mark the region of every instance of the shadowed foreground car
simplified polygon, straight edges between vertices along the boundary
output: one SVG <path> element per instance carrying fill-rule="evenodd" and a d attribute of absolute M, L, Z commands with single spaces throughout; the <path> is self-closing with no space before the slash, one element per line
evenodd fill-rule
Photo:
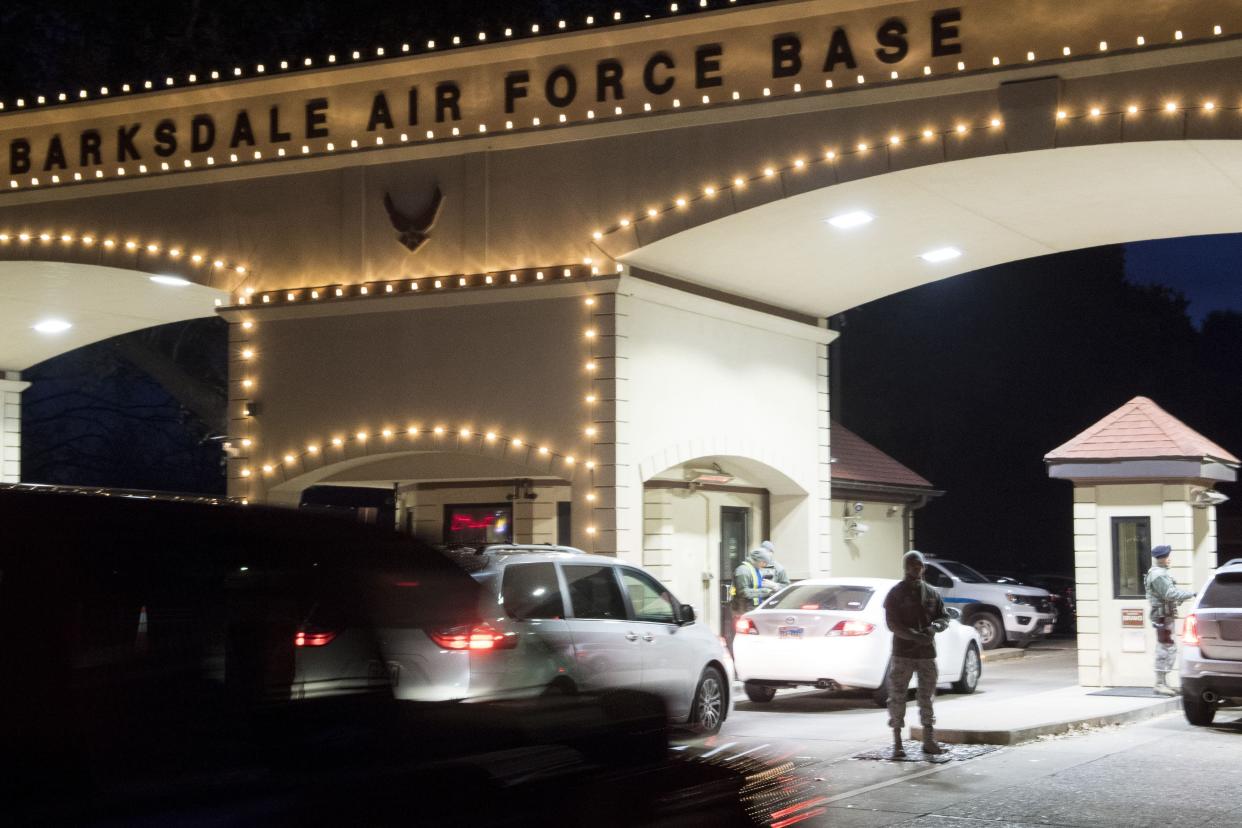
<path fill-rule="evenodd" d="M 580 825 L 585 813 L 593 825 L 753 825 L 741 798 L 746 775 L 726 767 L 669 754 L 665 705 L 641 691 L 472 705 L 402 701 L 383 691 L 291 702 L 294 639 L 311 603 L 330 585 L 356 612 L 350 619 L 373 618 L 376 576 L 384 598 L 388 577 L 434 576 L 444 560 L 408 539 L 342 521 L 278 510 L 0 489 L 0 728 L 9 762 L 0 779 L 5 824 L 141 825 L 214 824 L 410 825 Z M 436 621 L 435 599 L 429 599 L 428 625 Z"/>
<path fill-rule="evenodd" d="M 878 705 L 887 703 L 887 677 L 893 637 L 885 622 L 884 600 L 898 580 L 844 577 L 803 580 L 782 590 L 737 620 L 733 654 L 737 675 L 744 682 L 747 695 L 754 702 L 770 702 L 778 688 L 810 685 L 829 690 L 848 688 L 871 690 Z M 952 619 L 947 629 L 936 636 L 937 660 L 941 684 L 951 684 L 956 692 L 973 693 L 982 672 L 978 634 L 972 627 L 959 623 L 956 610 L 948 608 Z"/>

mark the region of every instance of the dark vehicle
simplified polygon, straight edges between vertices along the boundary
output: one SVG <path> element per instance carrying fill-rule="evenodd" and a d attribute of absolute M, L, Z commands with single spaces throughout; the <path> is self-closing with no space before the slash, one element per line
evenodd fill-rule
<path fill-rule="evenodd" d="M 375 612 L 392 614 L 391 599 L 407 599 L 401 620 L 431 627 L 477 602 L 477 587 L 469 576 L 438 553 L 401 536 L 343 520 L 264 508 L 167 502 L 149 498 L 44 493 L 0 486 L 0 725 L 6 756 L 21 758 L 0 775 L 0 794 L 7 824 L 354 824 L 571 825 L 589 808 L 606 825 L 752 824 L 742 798 L 747 777 L 733 768 L 669 755 L 664 705 L 638 692 L 475 705 L 399 701 L 390 691 L 291 701 L 296 641 L 312 608 L 330 598 L 341 629 L 373 629 Z"/>

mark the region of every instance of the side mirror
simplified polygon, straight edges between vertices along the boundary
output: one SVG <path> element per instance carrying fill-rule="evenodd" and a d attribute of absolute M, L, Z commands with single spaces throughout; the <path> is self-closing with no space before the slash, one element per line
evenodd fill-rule
<path fill-rule="evenodd" d="M 950 619 L 960 621 L 962 616 L 960 610 L 954 607 L 946 607 L 946 612 Z"/>
<path fill-rule="evenodd" d="M 680 608 L 679 623 L 683 625 L 694 623 L 696 619 L 696 615 L 692 606 L 688 604 L 682 604 Z"/>

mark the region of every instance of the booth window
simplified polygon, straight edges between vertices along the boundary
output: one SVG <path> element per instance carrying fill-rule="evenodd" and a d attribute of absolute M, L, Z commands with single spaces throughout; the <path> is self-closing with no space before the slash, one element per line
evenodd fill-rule
<path fill-rule="evenodd" d="M 445 505 L 444 510 L 444 542 L 451 545 L 462 545 L 479 546 L 495 543 L 511 543 L 513 536 L 512 505 L 507 504 L 467 504 Z"/>
<path fill-rule="evenodd" d="M 1151 522 L 1149 517 L 1114 517 L 1111 523 L 1114 597 L 1118 599 L 1129 599 L 1145 597 L 1144 576 L 1151 565 Z"/>

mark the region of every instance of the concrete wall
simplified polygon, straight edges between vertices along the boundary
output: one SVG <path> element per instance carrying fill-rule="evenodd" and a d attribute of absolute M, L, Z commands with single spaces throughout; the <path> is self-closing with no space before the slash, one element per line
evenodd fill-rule
<path fill-rule="evenodd" d="M 415 533 L 433 542 L 443 541 L 444 506 L 451 504 L 475 504 L 506 503 L 513 493 L 513 488 L 508 486 L 476 487 L 467 488 L 455 486 L 450 488 L 430 488 L 408 489 L 401 491 L 398 501 L 398 523 L 405 526 L 405 513 L 412 512 Z M 557 543 L 557 502 L 571 499 L 570 487 L 562 485 L 536 485 L 531 490 L 537 495 L 536 499 L 519 499 L 513 502 L 513 542 L 518 543 Z"/>
<path fill-rule="evenodd" d="M 869 501 L 833 499 L 832 504 L 832 534 L 833 550 L 831 575 L 836 576 L 898 578 L 902 575 L 901 558 L 905 551 L 906 508 L 903 504 Z M 869 531 L 852 539 L 846 539 L 846 524 L 855 518 L 868 526 Z M 855 512 L 854 503 L 863 503 L 863 511 Z M 897 511 L 890 515 L 891 508 Z"/>
<path fill-rule="evenodd" d="M 419 297 L 375 303 L 260 315 L 245 311 L 232 312 L 231 427 L 239 454 L 230 465 L 230 493 L 256 500 L 295 502 L 300 489 L 318 482 L 372 482 L 379 485 L 442 478 L 443 463 L 429 456 L 457 453 L 475 458 L 460 465 L 463 477 L 548 477 L 574 481 L 579 503 L 575 508 L 576 543 L 590 549 L 586 497 L 592 490 L 593 471 L 586 467 L 593 439 L 588 433 L 594 415 L 585 399 L 593 381 L 586 365 L 593 351 L 584 330 L 592 323 L 584 297 L 606 287 L 602 285 L 552 285 L 514 291 L 516 298 L 494 294 Z M 246 405 L 258 405 L 254 416 L 245 416 Z M 412 425 L 420 431 L 411 438 L 405 430 Z M 412 457 L 403 470 L 401 455 Z"/>
<path fill-rule="evenodd" d="M 829 506 L 830 491 L 826 344 L 834 335 L 823 329 L 631 279 L 623 281 L 618 299 L 627 333 L 619 342 L 619 370 L 625 373 L 616 419 L 632 464 L 619 470 L 624 487 L 617 493 L 622 507 L 638 517 L 643 509 L 643 482 L 694 458 L 718 457 L 731 473 L 745 477 L 747 484 L 771 491 L 771 537 L 793 579 L 827 572 L 830 564 Z M 657 571 L 678 563 L 674 552 L 648 550 L 643 562 Z M 625 542 L 621 548 L 637 549 L 639 545 Z"/>
<path fill-rule="evenodd" d="M 1172 547 L 1170 569 L 1181 587 L 1197 591 L 1216 564 L 1215 508 L 1194 509 L 1188 504 L 1192 487 L 1190 483 L 1170 484 L 1151 482 L 1127 484 L 1076 484 L 1074 491 L 1074 538 L 1077 596 L 1079 667 L 1080 683 L 1086 686 L 1148 686 L 1152 683 L 1155 634 L 1148 621 L 1146 599 L 1115 599 L 1111 523 L 1113 517 L 1149 517 L 1151 524 L 1151 546 L 1166 544 Z M 1143 610 L 1144 629 L 1123 629 L 1121 625 L 1122 609 Z M 1183 616 L 1189 611 L 1184 604 L 1179 612 Z"/>

